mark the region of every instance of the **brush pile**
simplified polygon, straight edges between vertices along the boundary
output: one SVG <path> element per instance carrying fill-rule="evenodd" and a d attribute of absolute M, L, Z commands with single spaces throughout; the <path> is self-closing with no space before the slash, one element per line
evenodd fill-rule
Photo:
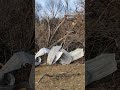
<path fill-rule="evenodd" d="M 32 0 L 24 0 L 26 1 L 22 0 L 11 0 L 13 1 L 6 0 L 8 1 L 1 1 L 0 4 L 1 11 L 0 12 L 1 13 L 0 18 L 1 22 L 0 20 L 0 29 L 1 27 L 0 34 L 0 60 L 2 60 L 6 58 L 7 58 L 6 61 L 11 55 L 12 57 L 13 53 L 20 51 L 26 51 L 30 49 L 31 44 L 32 40 L 32 36 L 34 35 L 34 26 L 33 22 L 34 16 L 32 13 L 33 13 L 33 7 L 32 9 L 33 4 Z M 8 54 L 11 54 L 7 56 L 6 54 L 10 53 Z M 2 54 L 4 53 L 5 55 Z"/>
<path fill-rule="evenodd" d="M 40 48 L 46 47 L 50 48 L 56 45 L 60 45 L 62 44 L 64 49 L 68 50 L 66 51 L 71 51 L 76 49 L 77 48 L 84 48 L 84 42 L 85 36 L 84 38 L 85 33 L 84 28 L 84 16 L 81 14 L 76 14 L 72 15 L 66 15 L 62 18 L 55 18 L 47 20 L 41 20 L 39 24 L 36 24 L 35 36 L 37 52 Z"/>
<path fill-rule="evenodd" d="M 116 55 L 116 61 L 120 60 L 120 17 L 120 0 L 88 0 L 90 1 L 86 1 L 86 17 L 85 21 L 86 25 L 86 33 L 85 31 L 86 37 L 86 44 L 85 48 L 86 56 L 86 60 L 93 58 L 101 54 L 102 53 L 115 53 Z M 118 88 L 120 87 L 119 84 L 120 86 L 120 69 L 118 71 L 112 74 L 107 77 L 103 78 L 103 79 L 96 82 L 88 86 L 88 88 L 99 88 L 101 87 L 106 89 L 104 90 L 111 90 L 108 88 L 114 88 L 115 90 L 115 87 Z M 118 68 L 120 68 L 119 66 L 119 64 L 118 63 Z M 112 80 L 111 78 L 112 76 Z"/>
<path fill-rule="evenodd" d="M 102 53 L 100 52 L 105 50 L 103 49 L 107 49 L 106 53 L 107 52 L 112 52 L 116 53 L 116 46 L 118 51 L 118 48 L 120 52 L 120 29 L 119 31 L 120 27 L 119 25 L 120 23 L 120 7 L 119 5 L 120 1 L 118 0 L 105 0 L 107 1 L 101 0 L 98 1 L 92 0 L 89 1 L 86 1 L 86 19 L 85 17 L 86 23 L 85 21 L 86 25 L 86 53 L 92 50 L 92 51 L 97 50 L 96 53 Z M 89 48 L 91 47 L 90 44 L 96 45 L 93 47 L 95 48 Z M 88 56 L 88 54 L 85 55 L 87 55 L 87 59 L 89 59 Z M 101 49 L 102 47 L 102 50 L 99 50 L 99 48 Z M 110 50 L 110 49 L 114 49 L 115 50 Z M 93 44 L 94 43 L 96 44 Z M 119 58 L 120 60 L 120 57 Z"/>

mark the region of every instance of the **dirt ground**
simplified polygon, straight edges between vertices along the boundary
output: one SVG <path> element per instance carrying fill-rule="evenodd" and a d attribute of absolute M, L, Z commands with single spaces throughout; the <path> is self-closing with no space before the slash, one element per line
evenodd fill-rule
<path fill-rule="evenodd" d="M 83 64 L 71 64 L 69 65 L 54 65 L 50 66 L 44 65 L 38 67 L 37 66 L 35 70 L 36 74 L 35 77 L 35 81 L 36 87 L 35 85 L 36 90 L 84 90 L 85 88 L 85 65 Z"/>

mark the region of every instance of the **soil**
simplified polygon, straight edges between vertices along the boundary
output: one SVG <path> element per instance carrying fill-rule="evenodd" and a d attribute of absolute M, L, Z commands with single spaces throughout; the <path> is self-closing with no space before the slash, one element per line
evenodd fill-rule
<path fill-rule="evenodd" d="M 85 88 L 85 64 L 71 64 L 67 65 L 51 65 L 53 66 L 44 65 L 37 67 L 36 66 L 35 73 L 36 71 L 35 80 L 36 87 L 35 85 L 36 90 L 84 90 Z"/>

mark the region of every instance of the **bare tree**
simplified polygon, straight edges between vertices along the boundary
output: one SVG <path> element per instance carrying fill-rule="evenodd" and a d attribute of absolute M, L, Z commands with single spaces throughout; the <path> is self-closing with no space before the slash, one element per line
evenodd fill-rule
<path fill-rule="evenodd" d="M 85 0 L 77 0 L 74 2 L 75 6 L 75 12 L 81 13 L 85 13 Z"/>
<path fill-rule="evenodd" d="M 42 10 L 42 7 L 40 3 L 39 5 L 36 1 L 35 4 L 35 18 L 36 22 L 39 22 L 40 12 L 39 14 L 40 10 Z"/>
<path fill-rule="evenodd" d="M 65 9 L 65 13 L 66 15 L 69 11 L 69 0 L 64 0 L 65 2 L 64 11 Z"/>
<path fill-rule="evenodd" d="M 44 9 L 44 12 L 45 14 L 50 16 L 50 17 L 54 18 L 58 15 L 61 14 L 61 13 L 63 9 L 63 4 L 61 0 L 49 0 L 46 2 L 46 6 L 47 10 L 45 11 Z"/>

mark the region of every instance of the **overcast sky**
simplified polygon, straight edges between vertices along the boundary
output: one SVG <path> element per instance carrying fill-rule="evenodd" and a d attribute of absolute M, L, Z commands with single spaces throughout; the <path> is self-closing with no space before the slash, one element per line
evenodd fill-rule
<path fill-rule="evenodd" d="M 36 0 L 36 2 L 41 4 L 44 5 L 45 5 L 45 2 L 49 0 Z M 73 3 L 77 0 L 69 0 L 71 6 L 72 4 L 73 6 Z M 65 0 L 61 0 L 63 1 Z"/>
<path fill-rule="evenodd" d="M 78 0 L 69 0 L 69 8 L 71 8 L 74 12 L 75 8 L 75 2 Z M 47 8 L 45 6 L 47 1 L 49 0 L 35 0 L 35 2 L 42 5 L 42 7 Z M 63 4 L 65 4 L 64 1 L 65 0 L 62 0 Z M 83 0 L 83 1 L 84 1 L 85 0 Z M 41 11 L 41 13 L 42 13 L 42 12 Z"/>

